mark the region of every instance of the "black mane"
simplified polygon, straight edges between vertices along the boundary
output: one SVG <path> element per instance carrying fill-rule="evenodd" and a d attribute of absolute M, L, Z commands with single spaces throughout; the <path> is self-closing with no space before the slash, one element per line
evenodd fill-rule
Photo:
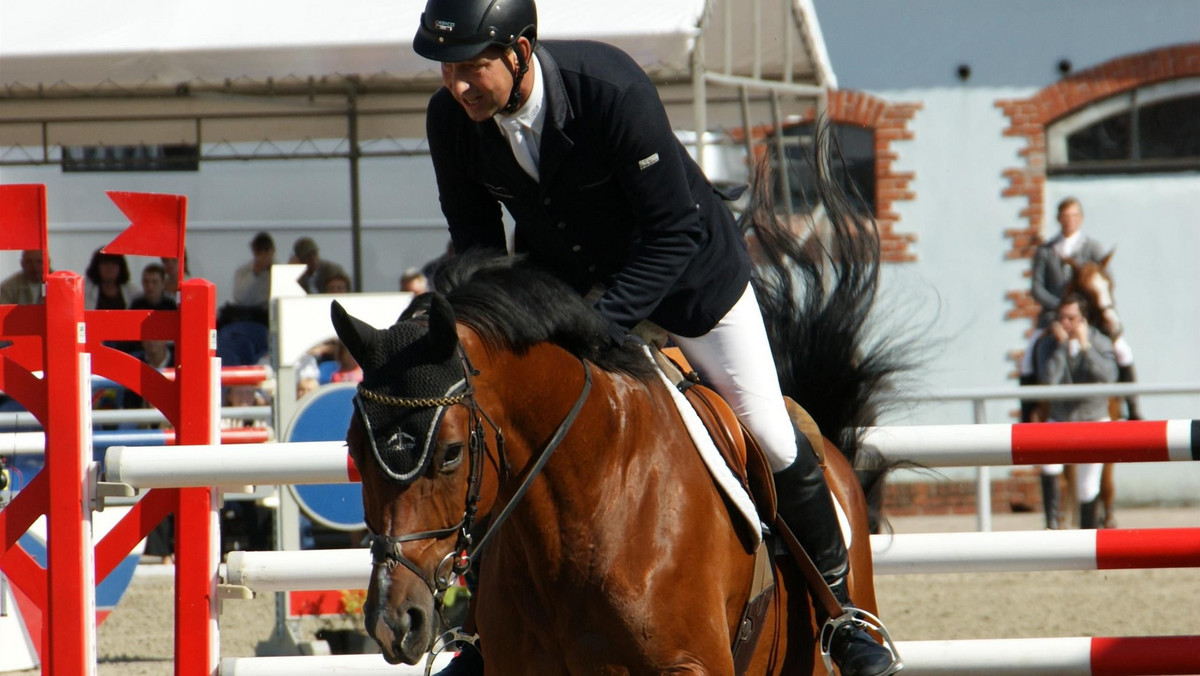
<path fill-rule="evenodd" d="M 555 344 L 605 370 L 623 373 L 642 379 L 653 376 L 653 366 L 635 343 L 617 347 L 609 340 L 605 320 L 565 283 L 528 263 L 524 258 L 493 251 L 471 251 L 441 261 L 434 279 L 434 288 L 449 300 L 457 319 L 470 326 L 479 333 L 489 347 L 521 353 L 542 342 Z M 421 311 L 427 304 L 425 298 L 418 298 L 405 316 Z"/>

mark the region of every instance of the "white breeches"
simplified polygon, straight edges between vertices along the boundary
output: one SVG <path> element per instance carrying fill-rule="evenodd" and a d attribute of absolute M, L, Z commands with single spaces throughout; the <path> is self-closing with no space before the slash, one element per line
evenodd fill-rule
<path fill-rule="evenodd" d="M 778 472 L 790 466 L 796 458 L 797 450 L 795 432 L 784 405 L 776 370 L 760 310 L 751 285 L 747 285 L 745 293 L 718 324 L 704 336 L 691 338 L 670 334 L 692 367 L 700 374 L 703 380 L 727 401 L 743 424 L 753 433 L 763 448 L 773 471 Z"/>
<path fill-rule="evenodd" d="M 1089 502 L 1097 498 L 1099 494 L 1103 467 L 1103 463 L 1084 463 L 1075 465 L 1076 469 L 1076 477 L 1075 481 L 1076 497 L 1079 502 Z M 1062 475 L 1063 469 L 1063 464 L 1055 464 L 1051 465 L 1038 465 L 1037 467 L 1043 475 L 1054 476 Z"/>

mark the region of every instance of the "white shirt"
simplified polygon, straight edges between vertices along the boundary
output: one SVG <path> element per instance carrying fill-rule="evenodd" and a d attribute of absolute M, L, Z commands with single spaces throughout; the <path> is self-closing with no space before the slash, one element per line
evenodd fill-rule
<path fill-rule="evenodd" d="M 1060 258 L 1074 257 L 1081 249 L 1083 244 L 1084 238 L 1081 230 L 1077 230 L 1075 233 L 1068 237 L 1059 236 L 1058 240 L 1053 244 L 1053 248 Z"/>
<path fill-rule="evenodd" d="M 501 132 L 509 142 L 517 161 L 527 174 L 536 181 L 540 180 L 539 166 L 540 152 L 540 141 L 545 122 L 544 90 L 542 72 L 537 58 L 535 54 L 531 59 L 530 73 L 533 78 L 533 88 L 526 102 L 512 116 L 500 112 L 493 117 Z"/>

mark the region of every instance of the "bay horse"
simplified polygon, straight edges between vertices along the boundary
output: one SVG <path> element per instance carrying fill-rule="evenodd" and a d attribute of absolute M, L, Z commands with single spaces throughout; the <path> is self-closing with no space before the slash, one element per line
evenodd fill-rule
<path fill-rule="evenodd" d="M 366 626 L 389 663 L 416 663 L 439 646 L 441 597 L 455 575 L 478 570 L 472 617 L 488 673 L 634 673 L 795 674 L 826 673 L 817 656 L 817 632 L 803 579 L 788 556 L 768 557 L 774 584 L 758 640 L 745 662 L 736 667 L 732 653 L 755 578 L 755 555 L 740 535 L 728 501 L 699 457 L 665 384 L 638 344 L 611 345 L 600 316 L 565 284 L 517 259 L 466 253 L 441 267 L 432 292 L 418 297 L 393 326 L 380 331 L 349 315 L 335 302 L 331 310 L 338 335 L 365 371 L 346 441 L 362 478 L 364 515 L 372 535 L 373 566 L 364 609 Z M 871 310 L 878 278 L 879 246 L 873 224 L 842 218 L 836 195 L 826 197 L 837 245 L 814 259 L 775 220 L 762 199 L 742 221 L 753 232 L 763 267 L 755 279 L 785 392 L 799 397 L 828 438 L 824 442 L 829 484 L 850 523 L 851 595 L 863 609 L 876 612 L 866 507 L 853 463 L 857 425 L 889 374 L 900 367 L 883 351 L 863 345 L 864 323 Z M 756 196 L 769 190 L 770 181 L 756 181 Z"/>

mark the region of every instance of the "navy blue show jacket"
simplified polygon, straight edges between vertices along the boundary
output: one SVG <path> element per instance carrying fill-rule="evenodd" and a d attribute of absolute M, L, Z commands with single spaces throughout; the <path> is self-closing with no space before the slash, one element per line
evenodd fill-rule
<path fill-rule="evenodd" d="M 494 120 L 474 123 L 444 87 L 432 96 L 427 110 L 427 132 L 443 211 L 457 252 L 477 247 L 505 248 L 501 203 L 516 221 L 514 249 L 584 293 L 601 283 L 606 289 L 595 307 L 613 326 L 614 338 L 646 317 L 672 333 L 690 337 L 706 334 L 740 298 L 750 278 L 750 260 L 731 211 L 673 133 L 656 88 L 637 63 L 616 47 L 589 41 L 543 41 L 536 49 L 544 81 L 546 119 L 540 144 L 540 183 L 523 172 Z"/>

